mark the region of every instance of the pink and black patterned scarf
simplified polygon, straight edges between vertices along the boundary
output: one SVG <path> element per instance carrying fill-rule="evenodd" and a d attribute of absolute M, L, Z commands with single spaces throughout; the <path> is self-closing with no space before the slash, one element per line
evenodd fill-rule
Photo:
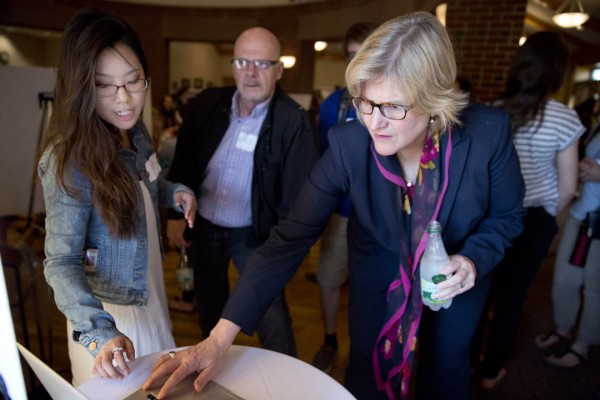
<path fill-rule="evenodd" d="M 440 151 L 440 135 L 428 133 L 421 157 L 417 179 L 413 187 L 409 187 L 403 177 L 391 173 L 382 166 L 371 142 L 371 150 L 381 173 L 388 180 L 404 189 L 405 197 L 403 208 L 406 218 L 410 218 L 411 231 L 401 232 L 401 237 L 407 239 L 400 242 L 400 263 L 397 275 L 388 287 L 387 296 L 388 305 L 384 324 L 378 337 L 373 353 L 373 360 L 377 389 L 385 391 L 389 399 L 404 399 L 408 397 L 411 372 L 417 341 L 417 336 L 423 305 L 421 297 L 420 280 L 417 271 L 428 237 L 426 229 L 429 222 L 437 219 L 448 184 L 448 172 L 452 148 L 451 129 L 447 129 L 448 143 L 444 155 Z M 441 167 L 442 157 L 444 164 L 444 179 L 441 183 Z M 400 230 L 408 230 L 403 225 Z"/>

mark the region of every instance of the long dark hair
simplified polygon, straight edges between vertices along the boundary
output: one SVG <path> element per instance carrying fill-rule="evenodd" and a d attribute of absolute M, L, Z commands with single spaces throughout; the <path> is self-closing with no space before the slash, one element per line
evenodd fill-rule
<path fill-rule="evenodd" d="M 529 37 L 523 45 L 516 53 L 506 80 L 505 89 L 500 98 L 500 107 L 507 111 L 511 117 L 513 133 L 530 123 L 539 114 L 542 121 L 545 106 L 551 95 L 559 90 L 562 84 L 567 66 L 569 53 L 559 34 L 554 32 L 537 32 Z"/>
<path fill-rule="evenodd" d="M 120 145 L 120 136 L 117 128 L 103 121 L 96 112 L 96 92 L 95 84 L 96 62 L 102 51 L 120 44 L 127 46 L 136 54 L 143 68 L 146 78 L 149 76 L 147 62 L 139 39 L 129 24 L 121 18 L 95 9 L 87 9 L 74 16 L 67 25 L 60 47 L 57 71 L 54 108 L 48 127 L 48 131 L 43 148 L 51 147 L 57 161 L 57 179 L 59 187 L 69 195 L 76 196 L 78 191 L 70 184 L 75 168 L 92 182 L 94 204 L 108 227 L 111 234 L 121 237 L 130 237 L 135 232 L 137 224 L 137 189 L 131 175 L 117 155 Z"/>

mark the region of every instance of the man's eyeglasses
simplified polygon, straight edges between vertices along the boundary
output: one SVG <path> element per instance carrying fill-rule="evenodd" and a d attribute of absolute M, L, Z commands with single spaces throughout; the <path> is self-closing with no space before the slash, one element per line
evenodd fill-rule
<path fill-rule="evenodd" d="M 132 93 L 145 91 L 148 87 L 149 83 L 149 79 L 139 79 L 135 80 L 129 81 L 122 85 L 104 84 L 100 83 L 96 83 L 96 97 L 109 97 L 113 96 L 117 94 L 120 88 L 124 88 L 128 93 Z"/>
<path fill-rule="evenodd" d="M 251 62 L 256 68 L 261 70 L 265 70 L 276 64 L 280 61 L 268 60 L 250 60 L 242 58 L 240 59 L 232 59 L 231 62 L 235 69 L 240 70 L 244 70 L 248 68 Z"/>
<path fill-rule="evenodd" d="M 356 110 L 363 114 L 368 115 L 372 115 L 374 108 L 378 108 L 383 116 L 389 119 L 396 120 L 403 120 L 406 116 L 407 113 L 412 107 L 394 103 L 386 103 L 378 104 L 371 101 L 367 99 L 362 98 L 358 98 L 352 97 L 352 103 Z"/>

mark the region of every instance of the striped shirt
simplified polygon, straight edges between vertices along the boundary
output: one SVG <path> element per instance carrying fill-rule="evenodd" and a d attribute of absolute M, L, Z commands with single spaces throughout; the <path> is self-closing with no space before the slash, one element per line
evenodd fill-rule
<path fill-rule="evenodd" d="M 518 130 L 514 135 L 514 144 L 520 160 L 521 170 L 525 182 L 526 190 L 524 202 L 524 207 L 543 207 L 550 214 L 554 216 L 557 214 L 557 207 L 559 200 L 557 166 L 556 159 L 558 153 L 566 149 L 575 143 L 585 130 L 576 112 L 554 99 L 550 99 L 545 106 L 544 118 L 540 125 L 540 115 L 533 121 Z"/>

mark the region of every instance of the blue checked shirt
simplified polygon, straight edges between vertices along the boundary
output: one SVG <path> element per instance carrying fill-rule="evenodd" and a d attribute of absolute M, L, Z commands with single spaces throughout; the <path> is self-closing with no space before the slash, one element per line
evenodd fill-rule
<path fill-rule="evenodd" d="M 262 125 L 267 114 L 270 99 L 256 106 L 249 116 L 240 119 L 238 106 L 239 92 L 236 92 L 233 96 L 229 127 L 208 165 L 205 178 L 200 185 L 198 204 L 198 211 L 201 216 L 218 226 L 234 228 L 250 226 L 252 222 L 251 205 L 251 193 L 254 151 Z"/>

